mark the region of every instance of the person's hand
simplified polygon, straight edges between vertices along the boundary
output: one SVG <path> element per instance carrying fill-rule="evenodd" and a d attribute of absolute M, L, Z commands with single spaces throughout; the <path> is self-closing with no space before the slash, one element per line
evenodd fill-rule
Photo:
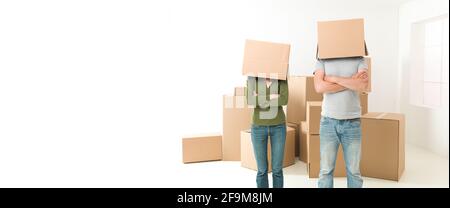
<path fill-rule="evenodd" d="M 270 100 L 279 98 L 279 94 L 270 94 Z"/>
<path fill-rule="evenodd" d="M 257 91 L 253 91 L 253 96 L 257 96 L 259 95 L 255 92 Z"/>
<path fill-rule="evenodd" d="M 367 79 L 368 77 L 368 75 L 366 71 L 359 71 L 351 77 L 354 79 Z"/>

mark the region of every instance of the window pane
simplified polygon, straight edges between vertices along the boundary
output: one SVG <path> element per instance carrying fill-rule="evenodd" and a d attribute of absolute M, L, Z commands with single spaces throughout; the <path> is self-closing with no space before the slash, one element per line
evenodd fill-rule
<path fill-rule="evenodd" d="M 424 81 L 433 82 L 440 82 L 441 80 L 442 55 L 442 47 L 440 46 L 436 46 L 432 47 L 426 47 L 424 57 L 425 55 L 424 72 Z"/>
<path fill-rule="evenodd" d="M 424 85 L 424 105 L 438 107 L 441 105 L 441 84 L 439 83 L 431 83 L 425 82 Z"/>
<path fill-rule="evenodd" d="M 442 19 L 434 21 L 430 22 L 429 22 L 425 24 L 425 45 L 427 46 L 431 46 L 440 45 L 442 42 L 442 32 L 443 32 L 442 28 L 443 24 L 443 20 Z"/>
<path fill-rule="evenodd" d="M 449 45 L 447 44 L 443 46 L 442 65 L 442 82 L 445 83 L 449 83 Z"/>

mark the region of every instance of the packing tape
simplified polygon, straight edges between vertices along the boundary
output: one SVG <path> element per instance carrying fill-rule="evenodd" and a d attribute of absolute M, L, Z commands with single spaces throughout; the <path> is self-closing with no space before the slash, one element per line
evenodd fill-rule
<path fill-rule="evenodd" d="M 387 113 L 383 113 L 379 115 L 375 118 L 378 119 L 379 119 L 385 116 Z"/>

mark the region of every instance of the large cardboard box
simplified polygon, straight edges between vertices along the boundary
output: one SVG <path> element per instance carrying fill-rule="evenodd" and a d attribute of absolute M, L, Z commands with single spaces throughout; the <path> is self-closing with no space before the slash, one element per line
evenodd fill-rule
<path fill-rule="evenodd" d="M 309 134 L 307 135 L 308 151 L 308 165 L 307 167 L 309 178 L 317 178 L 319 177 L 320 167 L 320 135 L 314 135 Z M 336 177 L 345 177 L 346 175 L 345 164 L 343 154 L 342 147 L 340 144 L 336 160 L 334 175 Z"/>
<path fill-rule="evenodd" d="M 250 130 L 242 130 L 241 133 L 241 166 L 250 169 L 257 170 L 257 166 L 256 161 L 254 154 L 252 143 Z M 283 167 L 287 167 L 295 163 L 295 129 L 291 128 L 292 127 L 287 127 L 285 147 L 283 163 Z M 271 164 L 271 152 L 270 141 L 268 141 L 268 157 L 269 173 L 272 169 Z"/>
<path fill-rule="evenodd" d="M 360 93 L 360 99 L 361 111 L 361 115 L 367 114 L 368 112 L 368 94 L 363 92 L 364 93 Z"/>
<path fill-rule="evenodd" d="M 348 57 L 367 56 L 368 54 L 365 42 L 364 31 L 364 19 L 349 19 L 347 20 L 323 21 L 318 22 L 317 27 L 318 31 L 318 40 L 317 57 L 320 59 L 339 58 Z"/>
<path fill-rule="evenodd" d="M 222 160 L 222 135 L 218 134 L 203 134 L 205 135 L 184 136 L 182 139 L 182 147 L 183 163 L 187 163 L 207 161 Z"/>
<path fill-rule="evenodd" d="M 365 91 L 366 93 L 371 92 L 371 85 L 372 73 L 371 75 L 372 67 L 372 61 L 371 57 L 366 57 L 368 56 L 364 57 L 366 63 L 368 68 L 367 71 L 368 77 L 369 77 L 367 90 Z"/>
<path fill-rule="evenodd" d="M 405 126 L 405 118 L 403 114 L 391 113 L 381 113 L 369 112 L 361 118 L 362 140 L 361 174 L 364 176 L 385 179 L 398 181 L 405 169 L 405 140 L 404 136 Z"/>
<path fill-rule="evenodd" d="M 306 112 L 307 110 L 306 116 L 307 114 L 306 121 L 308 128 L 309 134 L 319 134 L 320 130 L 320 124 L 321 114 L 322 102 L 316 101 L 308 101 L 307 103 Z"/>
<path fill-rule="evenodd" d="M 296 157 L 299 156 L 299 151 L 300 153 L 299 149 L 300 145 L 299 143 L 300 135 L 301 131 L 300 126 L 299 124 L 291 123 L 287 123 L 287 127 L 288 126 L 295 129 L 295 155 Z"/>
<path fill-rule="evenodd" d="M 246 76 L 258 77 L 271 78 L 283 80 L 287 80 L 287 75 L 289 64 L 290 45 L 288 44 L 275 43 L 262 41 L 250 40 L 246 40 L 244 54 L 243 69 L 242 73 Z"/>
<path fill-rule="evenodd" d="M 287 106 L 287 121 L 292 123 L 299 124 L 306 119 L 306 101 L 322 101 L 323 97 L 322 93 L 316 93 L 314 85 L 314 76 L 289 76 L 288 82 L 289 90 L 289 98 Z"/>
<path fill-rule="evenodd" d="M 240 161 L 240 131 L 250 128 L 251 124 L 252 109 L 247 106 L 245 100 L 245 96 L 235 96 L 223 95 L 223 137 L 222 144 L 223 160 L 228 161 Z"/>
<path fill-rule="evenodd" d="M 300 127 L 300 133 L 299 152 L 299 160 L 304 162 L 307 163 L 308 161 L 308 148 L 307 144 L 308 126 L 306 122 L 307 121 L 302 121 Z"/>

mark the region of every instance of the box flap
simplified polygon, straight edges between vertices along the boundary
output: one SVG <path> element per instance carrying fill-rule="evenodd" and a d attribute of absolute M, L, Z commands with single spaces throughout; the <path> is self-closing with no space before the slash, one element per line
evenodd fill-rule
<path fill-rule="evenodd" d="M 376 119 L 393 120 L 404 120 L 404 114 L 395 113 L 379 112 L 370 112 L 360 117 L 363 118 Z"/>

